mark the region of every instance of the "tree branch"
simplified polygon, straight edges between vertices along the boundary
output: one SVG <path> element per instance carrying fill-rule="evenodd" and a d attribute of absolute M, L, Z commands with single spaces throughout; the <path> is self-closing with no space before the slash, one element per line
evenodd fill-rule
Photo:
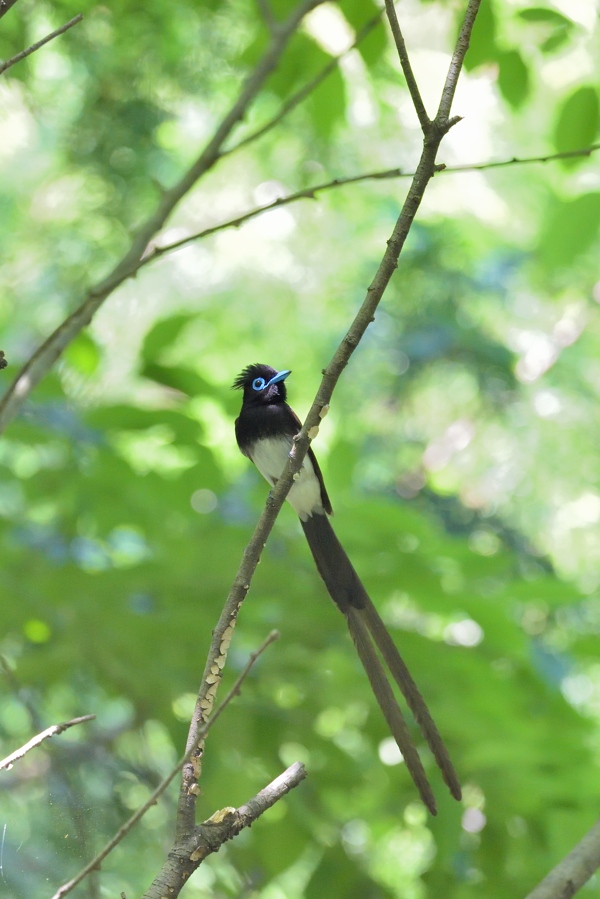
<path fill-rule="evenodd" d="M 163 867 L 141 899 L 161 899 L 165 896 L 176 897 L 191 875 L 208 855 L 217 851 L 227 841 L 238 835 L 241 830 L 252 825 L 260 816 L 300 783 L 306 776 L 306 771 L 302 763 L 296 762 L 244 805 L 237 809 L 231 808 L 222 809 L 202 824 L 194 828 L 192 834 L 180 841 L 170 853 Z"/>
<path fill-rule="evenodd" d="M 245 82 L 237 99 L 196 161 L 173 187 L 164 193 L 153 215 L 138 229 L 126 254 L 107 277 L 89 291 L 86 299 L 48 338 L 28 360 L 9 387 L 0 402 L 0 434 L 15 416 L 31 392 L 48 371 L 66 347 L 90 322 L 97 311 L 109 295 L 128 278 L 136 273 L 150 240 L 158 232 L 179 202 L 202 176 L 220 159 L 221 148 L 234 127 L 243 117 L 266 79 L 276 66 L 289 40 L 306 14 L 325 0 L 303 0 L 274 32 L 265 53 Z"/>
<path fill-rule="evenodd" d="M 125 823 L 113 837 L 93 859 L 73 878 L 58 889 L 51 899 L 60 899 L 67 894 L 93 871 L 99 867 L 101 863 L 139 821 L 156 802 L 197 748 L 198 742 L 203 741 L 210 729 L 234 697 L 239 694 L 241 686 L 258 658 L 279 636 L 278 631 L 272 631 L 261 645 L 257 651 L 251 654 L 248 662 L 224 700 L 211 718 L 197 732 L 197 742 L 188 749 L 184 755 L 175 765 L 146 801 Z"/>
<path fill-rule="evenodd" d="M 413 177 L 414 173 L 404 174 L 400 168 L 363 174 L 334 180 L 300 190 L 292 194 L 279 198 L 271 203 L 252 209 L 231 220 L 212 226 L 168 244 L 153 247 L 141 262 L 139 268 L 143 267 L 157 258 L 180 248 L 190 243 L 231 227 L 237 227 L 267 211 L 289 204 L 301 199 L 316 199 L 316 194 L 339 187 L 371 179 L 383 179 L 399 177 Z"/>
<path fill-rule="evenodd" d="M 33 53 L 52 40 L 83 20 L 83 15 L 79 14 L 68 22 L 25 50 L 24 50 L 0 65 L 0 75 L 2 75 L 7 69 Z"/>
<path fill-rule="evenodd" d="M 424 105 L 411 65 L 404 40 L 397 17 L 395 7 L 393 0 L 385 0 L 385 4 L 386 12 L 398 53 L 401 65 L 407 84 L 423 133 L 427 134 L 431 124 Z"/>
<path fill-rule="evenodd" d="M 73 719 L 69 721 L 56 725 L 52 725 L 45 730 L 38 734 L 27 743 L 0 761 L 0 770 L 5 769 L 10 769 L 14 762 L 22 758 L 33 749 L 48 739 L 63 732 L 73 726 L 87 722 L 95 719 L 95 715 L 91 714 Z"/>
<path fill-rule="evenodd" d="M 525 899 L 571 899 L 578 891 L 591 877 L 600 866 L 600 819 L 573 849 L 528 895 Z"/>
<path fill-rule="evenodd" d="M 277 199 L 271 203 L 254 208 L 233 219 L 206 228 L 168 244 L 153 247 L 140 262 L 139 269 L 160 257 L 175 251 L 191 243 L 226 229 L 239 227 L 246 222 L 266 212 L 295 202 L 302 199 L 316 199 L 317 194 L 338 188 L 370 180 L 381 180 L 397 178 L 414 178 L 415 172 L 406 172 L 399 168 L 364 173 L 359 175 L 336 179 L 306 188 Z M 442 165 L 436 166 L 436 174 L 445 174 L 481 171 L 508 166 L 550 162 L 570 158 L 588 157 L 600 149 L 600 143 L 583 149 L 556 153 L 543 156 L 525 157 L 513 157 L 505 160 L 449 166 Z"/>
<path fill-rule="evenodd" d="M 442 123 L 436 118 L 432 124 L 431 133 L 425 140 L 420 160 L 404 203 L 380 264 L 360 309 L 326 369 L 315 399 L 298 435 L 285 468 L 275 487 L 270 491 L 264 508 L 251 539 L 246 548 L 212 638 L 202 684 L 190 728 L 188 746 L 198 742 L 196 732 L 210 715 L 240 608 L 247 594 L 262 551 L 283 503 L 302 464 L 311 440 L 316 436 L 321 418 L 329 404 L 338 379 L 371 322 L 393 273 L 397 267 L 399 256 L 427 186 L 436 171 L 435 160 L 439 146 L 450 125 L 446 120 Z M 197 788 L 198 756 L 193 753 L 190 762 L 184 766 L 178 812 L 178 835 L 183 839 L 193 824 Z M 470 0 L 465 17 L 472 25 L 481 0 Z M 462 63 L 454 64 L 452 79 L 457 79 Z"/>
<path fill-rule="evenodd" d="M 473 27 L 479 8 L 481 0 L 474 2 L 470 0 L 464 17 L 443 88 L 440 103 L 436 117 L 438 124 L 443 124 L 448 122 L 451 108 L 459 77 L 469 45 Z"/>

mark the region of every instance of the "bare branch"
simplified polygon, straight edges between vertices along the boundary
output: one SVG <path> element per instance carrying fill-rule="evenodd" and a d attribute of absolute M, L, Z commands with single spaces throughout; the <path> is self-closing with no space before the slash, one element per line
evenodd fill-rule
<path fill-rule="evenodd" d="M 35 704 L 26 690 L 20 682 L 5 656 L 0 654 L 0 666 L 11 690 L 20 703 L 24 706 L 28 713 L 33 730 L 42 731 L 42 718 Z"/>
<path fill-rule="evenodd" d="M 230 808 L 222 809 L 205 822 L 194 829 L 190 835 L 180 841 L 170 853 L 157 877 L 143 896 L 143 899 L 161 899 L 165 896 L 176 897 L 191 875 L 208 855 L 219 850 L 223 843 L 233 838 L 243 829 L 252 825 L 260 816 L 300 783 L 306 776 L 306 771 L 302 763 L 296 762 L 254 797 L 238 809 Z"/>
<path fill-rule="evenodd" d="M 456 173 L 471 171 L 480 171 L 514 165 L 523 165 L 539 163 L 546 163 L 566 159 L 588 157 L 600 149 L 600 144 L 593 144 L 586 148 L 575 150 L 559 152 L 542 156 L 522 157 L 513 157 L 505 160 L 449 166 L 443 168 L 443 172 Z"/>
<path fill-rule="evenodd" d="M 272 631 L 261 645 L 257 651 L 251 654 L 248 662 L 224 700 L 212 716 L 196 733 L 196 742 L 187 751 L 153 792 L 148 799 L 125 823 L 113 837 L 93 859 L 73 878 L 58 889 L 51 899 L 60 899 L 67 894 L 93 871 L 98 868 L 100 864 L 130 831 L 156 802 L 197 748 L 199 742 L 203 741 L 210 729 L 234 697 L 239 694 L 241 686 L 258 658 L 279 636 L 278 631 Z"/>
<path fill-rule="evenodd" d="M 573 849 L 528 895 L 525 899 L 571 899 L 590 878 L 600 866 L 600 819 Z"/>
<path fill-rule="evenodd" d="M 406 172 L 398 168 L 363 173 L 359 175 L 336 179 L 306 188 L 277 199 L 271 203 L 254 208 L 234 218 L 196 232 L 171 243 L 153 247 L 140 262 L 139 269 L 160 257 L 223 230 L 239 227 L 246 222 L 266 212 L 295 202 L 302 199 L 315 199 L 319 193 L 369 180 L 382 180 L 398 178 L 414 178 L 415 171 Z M 520 165 L 549 162 L 564 159 L 583 157 L 588 157 L 600 149 L 600 143 L 580 150 L 568 151 L 542 156 L 517 158 L 513 157 L 506 160 L 450 166 L 440 165 L 436 167 L 436 174 L 462 173 L 472 171 L 481 171 L 514 165 Z"/>
<path fill-rule="evenodd" d="M 289 204 L 301 199 L 315 199 L 317 194 L 339 187 L 371 179 L 383 179 L 399 177 L 413 177 L 414 173 L 406 174 L 397 168 L 378 172 L 368 173 L 346 178 L 337 179 L 307 188 L 277 199 L 271 203 L 257 207 L 235 218 L 195 233 L 168 244 L 153 247 L 140 263 L 140 269 L 157 258 L 180 248 L 190 243 L 222 230 L 233 227 L 237 227 L 267 211 Z"/>
<path fill-rule="evenodd" d="M 458 80 L 469 45 L 473 27 L 479 8 L 481 0 L 469 0 L 468 5 L 448 71 L 441 98 L 436 118 L 438 124 L 448 123 L 451 108 Z"/>
<path fill-rule="evenodd" d="M 385 0 L 386 12 L 398 53 L 401 65 L 414 106 L 424 135 L 427 135 L 430 128 L 431 123 L 426 111 L 412 68 L 398 20 L 393 0 Z"/>
<path fill-rule="evenodd" d="M 263 56 L 245 82 L 235 102 L 196 161 L 173 187 L 164 193 L 154 213 L 139 228 L 126 254 L 113 270 L 102 282 L 91 289 L 83 303 L 57 328 L 29 359 L 15 378 L 0 401 L 0 433 L 15 416 L 33 389 L 45 375 L 66 347 L 90 321 L 109 295 L 128 278 L 135 274 L 151 239 L 158 232 L 179 202 L 190 190 L 201 176 L 211 169 L 220 158 L 222 146 L 236 124 L 243 118 L 267 77 L 274 70 L 289 40 L 306 14 L 324 0 L 303 0 L 276 29 Z"/>
<path fill-rule="evenodd" d="M 5 769 L 10 769 L 14 762 L 22 758 L 33 749 L 48 739 L 63 732 L 73 726 L 87 722 L 95 719 L 96 715 L 90 715 L 82 716 L 60 724 L 51 726 L 37 735 L 24 745 L 0 761 L 0 770 Z"/>
<path fill-rule="evenodd" d="M 79 14 L 68 22 L 25 50 L 22 51 L 7 61 L 0 65 L 0 75 L 2 75 L 7 69 L 33 53 L 52 40 L 83 20 L 83 15 Z"/>

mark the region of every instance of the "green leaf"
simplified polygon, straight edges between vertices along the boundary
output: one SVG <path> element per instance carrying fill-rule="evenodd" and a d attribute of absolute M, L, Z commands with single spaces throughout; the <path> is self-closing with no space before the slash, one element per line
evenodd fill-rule
<path fill-rule="evenodd" d="M 141 370 L 141 375 L 165 386 L 180 391 L 188 396 L 193 396 L 209 394 L 213 395 L 215 391 L 200 375 L 190 369 L 175 366 L 169 367 L 151 363 L 147 363 Z"/>
<path fill-rule="evenodd" d="M 161 426 L 168 426 L 172 431 L 177 442 L 193 446 L 197 445 L 201 432 L 201 427 L 199 423 L 185 415 L 172 410 L 149 410 L 123 405 L 117 405 L 108 407 L 101 407 L 90 412 L 86 417 L 87 422 L 93 427 L 109 431 L 130 431 L 147 430 Z"/>
<path fill-rule="evenodd" d="M 586 251 L 597 237 L 600 224 L 600 193 L 596 192 L 582 195 L 572 200 L 557 202 L 547 220 L 547 224 L 540 238 L 539 253 L 543 262 L 549 270 L 555 270 L 570 265 L 576 257 Z"/>
<path fill-rule="evenodd" d="M 268 87 L 278 95 L 280 99 L 284 99 L 301 84 L 305 83 L 318 74 L 331 58 L 309 35 L 298 31 L 290 41 L 285 54 L 278 68 L 268 81 Z"/>
<path fill-rule="evenodd" d="M 154 363 L 164 349 L 172 345 L 176 340 L 186 325 L 196 317 L 194 314 L 185 313 L 175 315 L 157 322 L 146 335 L 142 346 L 141 355 L 143 360 L 148 363 Z"/>
<path fill-rule="evenodd" d="M 499 51 L 496 42 L 496 19 L 492 2 L 484 2 L 480 8 L 475 23 L 465 61 L 465 68 L 470 71 L 484 64 L 497 59 Z"/>
<path fill-rule="evenodd" d="M 518 12 L 518 16 L 527 22 L 538 23 L 547 23 L 554 26 L 571 28 L 573 25 L 573 21 L 554 10 L 546 8 L 536 7 L 532 7 Z"/>
<path fill-rule="evenodd" d="M 569 31 L 565 28 L 558 29 L 540 45 L 540 48 L 543 53 L 551 53 L 563 46 L 569 40 Z"/>
<path fill-rule="evenodd" d="M 600 122 L 600 111 L 597 90 L 591 86 L 584 86 L 579 88 L 570 95 L 562 106 L 555 128 L 554 143 L 558 152 L 583 149 L 592 144 L 596 136 Z M 563 165 L 572 166 L 581 163 L 585 157 L 563 160 Z"/>
<path fill-rule="evenodd" d="M 518 108 L 527 98 L 529 91 L 529 71 L 520 53 L 515 49 L 501 54 L 499 61 L 498 85 L 503 96 L 513 108 Z"/>
<path fill-rule="evenodd" d="M 345 92 L 343 78 L 337 67 L 319 86 L 312 94 L 309 107 L 316 127 L 323 138 L 328 138 L 343 114 L 345 107 Z"/>
<path fill-rule="evenodd" d="M 387 40 L 382 16 L 377 24 L 371 29 L 366 37 L 362 39 L 358 46 L 358 50 L 367 66 L 375 65 L 381 58 L 387 45 Z M 357 33 L 378 13 L 378 6 L 369 0 L 363 3 L 359 0 L 349 0 L 340 8 L 347 21 Z"/>
<path fill-rule="evenodd" d="M 76 339 L 65 350 L 64 357 L 68 364 L 84 375 L 91 375 L 97 370 L 101 357 L 100 351 L 96 343 L 86 330 L 80 333 Z"/>

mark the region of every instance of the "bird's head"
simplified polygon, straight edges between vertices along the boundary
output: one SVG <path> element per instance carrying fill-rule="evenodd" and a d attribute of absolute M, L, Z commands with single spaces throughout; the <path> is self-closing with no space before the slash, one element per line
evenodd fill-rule
<path fill-rule="evenodd" d="M 287 370 L 278 371 L 270 366 L 262 364 L 253 364 L 246 367 L 236 378 L 232 386 L 236 389 L 243 389 L 244 403 L 266 404 L 283 403 L 286 399 L 286 389 L 284 381 L 291 372 Z"/>

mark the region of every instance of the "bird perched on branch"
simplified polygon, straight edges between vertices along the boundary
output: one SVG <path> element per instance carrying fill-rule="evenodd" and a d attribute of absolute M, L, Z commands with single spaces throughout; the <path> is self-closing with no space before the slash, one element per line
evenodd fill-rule
<path fill-rule="evenodd" d="M 316 457 L 310 446 L 301 469 L 286 497 L 298 515 L 318 570 L 331 597 L 346 619 L 350 633 L 379 705 L 423 801 L 433 815 L 437 810 L 432 790 L 383 666 L 378 650 L 394 680 L 404 696 L 430 748 L 453 797 L 461 799 L 461 787 L 445 746 L 426 705 L 391 637 L 338 539 L 329 521 L 332 509 Z M 254 364 L 244 369 L 235 380 L 233 387 L 243 390 L 242 408 L 235 424 L 236 439 L 241 452 L 253 462 L 268 482 L 274 486 L 281 475 L 301 426 L 300 420 L 286 401 L 286 380 L 290 370 L 279 371 L 266 365 Z"/>

